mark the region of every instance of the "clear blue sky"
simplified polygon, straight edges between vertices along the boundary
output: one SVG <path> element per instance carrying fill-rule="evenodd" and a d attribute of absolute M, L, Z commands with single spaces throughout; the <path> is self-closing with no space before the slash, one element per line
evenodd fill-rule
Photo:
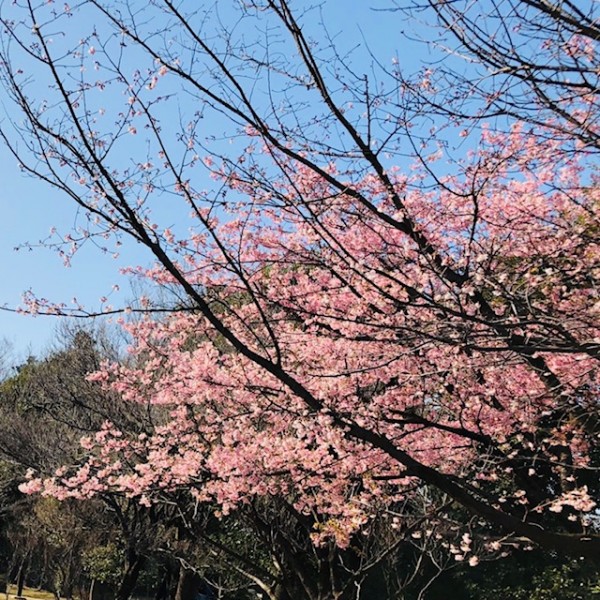
<path fill-rule="evenodd" d="M 99 298 L 111 294 L 113 283 L 119 283 L 123 291 L 121 298 L 128 297 L 128 280 L 119 274 L 119 267 L 127 264 L 148 263 L 148 258 L 141 252 L 132 251 L 115 260 L 92 247 L 85 248 L 75 258 L 71 267 L 65 267 L 61 258 L 52 250 L 42 247 L 31 250 L 24 248 L 17 251 L 17 247 L 27 242 L 34 244 L 47 237 L 53 225 L 66 231 L 76 218 L 76 212 L 71 202 L 44 184 L 23 175 L 14 159 L 4 147 L 0 147 L 0 175 L 2 183 L 0 194 L 0 282 L 0 303 L 8 307 L 17 307 L 24 291 L 31 289 L 39 296 L 47 298 L 52 301 L 70 303 L 73 297 L 92 309 L 99 306 Z M 23 357 L 29 353 L 38 354 L 51 342 L 58 318 L 43 316 L 34 317 L 0 311 L 0 336 L 11 342 L 19 356 Z M 113 293 L 111 299 L 119 300 L 117 295 Z"/>
<path fill-rule="evenodd" d="M 117 304 L 131 296 L 127 280 L 119 274 L 119 267 L 136 264 L 149 265 L 149 255 L 139 247 L 128 247 L 116 261 L 93 247 L 86 248 L 77 255 L 70 268 L 65 268 L 60 257 L 54 251 L 44 248 L 15 250 L 16 247 L 27 242 L 34 244 L 47 237 L 53 225 L 66 232 L 76 219 L 76 210 L 72 202 L 44 184 L 21 174 L 15 160 L 4 147 L 0 147 L 0 176 L 2 183 L 0 190 L 0 282 L 0 305 L 18 307 L 23 291 L 31 289 L 39 296 L 58 302 L 70 302 L 74 296 L 91 311 L 99 306 L 99 298 L 109 294 L 114 283 L 118 283 L 122 291 L 111 298 Z M 324 7 L 325 20 L 330 33 L 342 32 L 337 39 L 342 49 L 364 44 L 363 35 L 375 54 L 389 64 L 404 44 L 399 35 L 399 28 L 408 26 L 396 16 L 371 10 L 371 7 L 389 6 L 390 2 L 374 0 L 329 0 Z M 0 312 L 0 338 L 4 337 L 13 343 L 17 354 L 23 358 L 29 353 L 38 354 L 51 343 L 57 318 L 44 316 L 36 317 Z M 92 23 L 80 23 L 75 16 L 71 21 L 73 28 L 68 35 L 91 29 Z M 411 60 L 415 68 L 421 57 L 413 54 Z M 369 71 L 368 56 L 360 68 Z M 359 51 L 355 56 L 365 59 L 366 53 Z"/>

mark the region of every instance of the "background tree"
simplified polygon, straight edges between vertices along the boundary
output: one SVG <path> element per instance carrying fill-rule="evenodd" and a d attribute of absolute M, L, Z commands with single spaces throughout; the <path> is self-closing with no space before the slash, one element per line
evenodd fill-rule
<path fill-rule="evenodd" d="M 2 504 L 5 511 L 5 534 L 8 539 L 5 557 L 9 558 L 9 570 L 21 588 L 26 583 L 54 591 L 57 596 L 68 597 L 79 594 L 88 584 L 84 571 L 86 556 L 111 542 L 121 548 L 130 547 L 129 555 L 124 550 L 115 556 L 123 563 L 112 574 L 127 590 L 125 597 L 130 597 L 135 580 L 126 577 L 133 548 L 148 550 L 153 546 L 149 541 L 153 531 L 144 509 L 129 501 L 107 496 L 99 502 L 95 500 L 80 505 L 70 502 L 60 503 L 50 498 L 28 499 L 17 491 L 26 469 L 55 473 L 63 465 L 69 465 L 81 457 L 80 439 L 82 434 L 96 431 L 107 418 L 135 432 L 144 427 L 143 411 L 137 407 L 123 405 L 116 396 L 103 393 L 96 384 L 87 381 L 87 375 L 99 367 L 101 360 L 118 356 L 114 346 L 105 334 L 65 325 L 58 336 L 56 349 L 40 360 L 31 357 L 0 385 L 0 450 L 2 454 L 4 495 Z"/>

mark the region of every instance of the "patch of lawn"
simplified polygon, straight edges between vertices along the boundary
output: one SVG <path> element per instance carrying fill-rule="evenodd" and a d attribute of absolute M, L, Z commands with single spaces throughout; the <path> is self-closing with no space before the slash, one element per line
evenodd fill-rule
<path fill-rule="evenodd" d="M 22 597 L 27 598 L 27 600 L 55 600 L 54 595 L 50 592 L 43 590 L 39 590 L 32 588 L 24 587 Z M 16 591 L 16 585 L 8 585 L 8 600 L 14 600 Z M 0 594 L 0 600 L 2 600 L 2 594 Z"/>

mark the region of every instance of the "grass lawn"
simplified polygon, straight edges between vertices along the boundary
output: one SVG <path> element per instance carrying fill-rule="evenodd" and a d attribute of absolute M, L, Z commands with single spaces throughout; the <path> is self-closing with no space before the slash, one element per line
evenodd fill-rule
<path fill-rule="evenodd" d="M 54 600 L 54 596 L 51 592 L 25 587 L 23 590 L 23 596 L 29 600 Z M 7 596 L 8 600 L 12 600 L 16 597 L 14 595 L 16 592 L 16 586 L 12 585 L 8 585 L 8 594 Z M 0 600 L 3 600 L 2 595 L 0 593 Z"/>

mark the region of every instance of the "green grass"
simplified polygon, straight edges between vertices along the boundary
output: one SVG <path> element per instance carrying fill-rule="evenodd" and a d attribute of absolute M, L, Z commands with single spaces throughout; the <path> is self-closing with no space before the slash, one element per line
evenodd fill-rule
<path fill-rule="evenodd" d="M 26 598 L 29 600 L 54 600 L 54 595 L 50 592 L 26 587 L 23 589 L 23 593 L 22 597 Z M 7 596 L 8 600 L 12 600 L 16 597 L 14 595 L 16 592 L 16 585 L 8 585 L 8 594 Z M 2 599 L 2 595 L 0 593 L 0 600 Z"/>

